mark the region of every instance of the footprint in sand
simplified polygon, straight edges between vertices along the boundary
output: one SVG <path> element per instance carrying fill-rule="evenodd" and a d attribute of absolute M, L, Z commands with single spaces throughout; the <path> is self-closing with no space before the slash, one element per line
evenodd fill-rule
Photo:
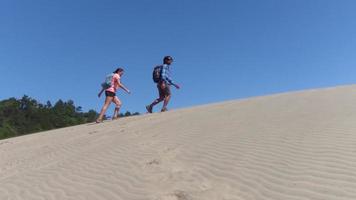
<path fill-rule="evenodd" d="M 160 163 L 161 162 L 157 159 L 154 159 L 146 163 L 148 165 L 159 165 Z"/>
<path fill-rule="evenodd" d="M 157 200 L 192 200 L 192 198 L 188 195 L 189 194 L 183 191 L 176 191 L 171 194 L 168 194 L 158 198 Z"/>
<path fill-rule="evenodd" d="M 0 142 L 0 145 L 11 144 L 11 142 L 7 141 L 3 141 L 5 142 Z"/>
<path fill-rule="evenodd" d="M 99 132 L 97 131 L 91 131 L 87 133 L 90 135 L 97 133 Z"/>

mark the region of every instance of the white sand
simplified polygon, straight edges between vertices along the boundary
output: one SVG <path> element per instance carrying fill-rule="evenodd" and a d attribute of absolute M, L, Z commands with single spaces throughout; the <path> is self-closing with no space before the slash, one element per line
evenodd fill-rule
<path fill-rule="evenodd" d="M 236 200 L 240 199 L 283 200 L 325 200 L 329 199 L 342 200 L 356 200 L 356 85 L 325 89 L 289 93 L 229 102 L 161 113 L 128 118 L 96 125 L 83 125 L 14 138 L 0 141 L 0 200 L 49 200 L 53 199 L 60 200 L 120 200 Z"/>

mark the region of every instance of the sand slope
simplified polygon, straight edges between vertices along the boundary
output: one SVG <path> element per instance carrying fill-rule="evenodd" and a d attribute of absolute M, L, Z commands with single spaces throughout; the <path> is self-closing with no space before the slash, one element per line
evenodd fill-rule
<path fill-rule="evenodd" d="M 87 200 L 193 200 L 197 199 L 218 200 L 260 199 L 287 200 L 299 200 L 356 199 L 356 85 L 275 95 L 222 103 L 169 112 L 128 118 L 96 125 L 84 125 L 51 131 L 0 141 L 0 199 L 49 200 L 54 199 Z"/>

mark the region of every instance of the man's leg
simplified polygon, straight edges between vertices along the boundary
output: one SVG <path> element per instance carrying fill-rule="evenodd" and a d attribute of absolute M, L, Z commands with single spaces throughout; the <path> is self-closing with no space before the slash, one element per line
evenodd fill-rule
<path fill-rule="evenodd" d="M 154 106 L 158 104 L 164 100 L 164 97 L 160 97 L 158 98 L 151 103 L 151 104 L 146 106 L 147 111 L 150 113 L 152 113 L 152 110 Z"/>
<path fill-rule="evenodd" d="M 151 103 L 151 104 L 146 106 L 147 111 L 150 113 L 152 113 L 152 111 L 153 107 L 163 101 L 165 97 L 164 95 L 164 91 L 163 91 L 162 87 L 166 87 L 162 84 L 157 84 L 157 88 L 159 93 L 159 98 L 158 98 Z"/>
<path fill-rule="evenodd" d="M 167 106 L 170 100 L 171 96 L 172 95 L 167 95 L 164 99 L 164 103 L 162 108 L 161 111 L 162 112 L 168 111 L 167 110 Z"/>
<path fill-rule="evenodd" d="M 170 86 L 168 85 L 166 85 L 166 86 L 163 91 L 164 91 L 164 102 L 163 106 L 161 110 L 161 112 L 163 112 L 167 111 L 167 106 L 170 100 L 171 96 Z"/>

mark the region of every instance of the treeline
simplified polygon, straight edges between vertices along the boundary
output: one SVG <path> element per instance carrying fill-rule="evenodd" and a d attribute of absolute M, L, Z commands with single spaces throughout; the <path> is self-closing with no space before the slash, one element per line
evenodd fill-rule
<path fill-rule="evenodd" d="M 79 105 L 77 108 L 72 100 L 65 101 L 59 100 L 53 105 L 48 100 L 46 104 L 41 104 L 36 100 L 25 95 L 20 99 L 12 98 L 0 101 L 0 139 L 12 137 L 36 132 L 48 130 L 92 122 L 96 120 L 98 114 L 94 109 L 84 113 Z M 133 113 L 127 112 L 124 114 L 120 114 L 122 117 L 134 115 L 138 115 L 140 113 Z"/>

